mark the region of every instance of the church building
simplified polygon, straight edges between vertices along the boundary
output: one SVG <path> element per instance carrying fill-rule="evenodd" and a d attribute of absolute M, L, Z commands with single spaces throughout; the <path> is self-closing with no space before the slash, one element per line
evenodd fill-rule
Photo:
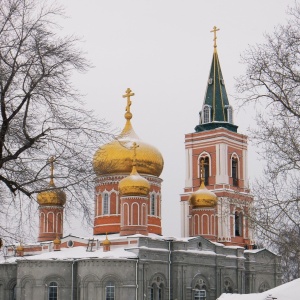
<path fill-rule="evenodd" d="M 65 236 L 63 232 L 64 206 L 68 200 L 65 192 L 55 186 L 55 158 L 50 159 L 50 175 L 48 188 L 37 195 L 39 217 L 39 233 L 36 241 L 32 243 L 1 246 L 5 256 L 0 262 L 0 299 L 11 300 L 94 300 L 98 299 L 109 300 L 215 300 L 223 293 L 245 293 L 262 292 L 281 284 L 280 258 L 266 249 L 256 249 L 251 218 L 253 202 L 247 177 L 247 136 L 237 132 L 238 126 L 233 123 L 233 108 L 229 102 L 217 52 L 216 33 L 218 29 L 214 26 L 214 49 L 205 98 L 199 114 L 199 121 L 194 131 L 185 135 L 186 176 L 183 191 L 177 204 L 181 206 L 181 237 L 166 237 L 162 235 L 161 187 L 162 181 L 160 177 L 164 166 L 163 158 L 158 149 L 142 140 L 133 130 L 131 106 L 134 94 L 129 87 L 123 96 L 126 100 L 125 124 L 123 130 L 115 140 L 99 147 L 93 158 L 93 165 L 96 177 L 95 184 L 95 204 L 93 236 L 88 238 L 71 235 Z"/>

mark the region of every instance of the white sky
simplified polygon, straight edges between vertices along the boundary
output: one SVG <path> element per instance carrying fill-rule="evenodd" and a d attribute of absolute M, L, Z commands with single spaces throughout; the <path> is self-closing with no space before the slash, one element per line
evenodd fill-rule
<path fill-rule="evenodd" d="M 194 128 L 198 123 L 198 114 L 203 102 L 213 50 L 213 34 L 209 32 L 215 24 L 220 29 L 217 42 L 220 61 L 230 103 L 235 106 L 231 95 L 235 94 L 235 77 L 242 73 L 246 66 L 239 64 L 241 54 L 248 46 L 263 41 L 263 33 L 273 31 L 274 26 L 285 21 L 287 5 L 294 5 L 294 0 L 253 0 L 249 1 L 233 0 L 185 0 L 91 0 L 87 1 L 71 0 L 60 0 L 59 3 L 66 7 L 66 13 L 69 17 L 62 25 L 67 33 L 73 33 L 82 38 L 83 42 L 81 46 L 89 60 L 95 66 L 87 74 L 75 77 L 74 81 L 78 89 L 84 94 L 89 109 L 93 109 L 100 118 L 104 118 L 120 129 L 124 126 L 125 100 L 122 96 L 128 86 L 136 93 L 131 108 L 133 114 L 132 125 L 141 139 L 157 147 L 161 152 L 165 161 L 164 171 L 161 176 L 164 181 L 162 191 L 163 235 L 180 236 L 180 212 L 179 194 L 183 192 L 185 175 L 184 134 L 194 132 Z M 247 128 L 253 124 L 253 112 L 235 111 L 235 122 L 239 127 L 238 132 L 247 134 Z M 255 155 L 254 148 L 250 146 L 249 176 L 251 180 L 260 175 L 261 169 Z M 65 229 L 65 234 L 79 234 L 79 229 L 75 227 Z"/>

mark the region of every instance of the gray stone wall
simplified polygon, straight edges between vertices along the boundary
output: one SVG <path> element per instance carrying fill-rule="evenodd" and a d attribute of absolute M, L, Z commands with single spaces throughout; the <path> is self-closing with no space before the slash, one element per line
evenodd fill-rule
<path fill-rule="evenodd" d="M 71 260 L 39 260 L 22 258 L 11 264 L 4 263 L 0 264 L 0 299 L 11 300 L 13 288 L 17 283 L 17 300 L 41 300 L 48 299 L 48 291 L 50 282 L 56 282 L 58 286 L 59 300 L 69 299 L 78 300 L 94 300 L 105 299 L 105 293 L 107 288 L 114 285 L 115 299 L 136 299 L 141 300 L 150 298 L 151 293 L 157 297 L 160 292 L 163 300 L 192 300 L 199 289 L 206 291 L 207 300 L 214 300 L 224 292 L 235 293 L 243 293 L 258 292 L 263 289 L 274 287 L 280 283 L 280 259 L 269 250 L 247 250 L 237 247 L 226 247 L 220 244 L 212 243 L 200 237 L 187 240 L 171 241 L 140 237 L 136 246 L 126 250 L 136 254 L 138 258 L 97 258 L 95 253 L 95 257 Z"/>

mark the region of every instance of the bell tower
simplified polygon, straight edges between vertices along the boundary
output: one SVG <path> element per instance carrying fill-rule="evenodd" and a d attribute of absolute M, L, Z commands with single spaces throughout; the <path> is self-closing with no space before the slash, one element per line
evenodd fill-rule
<path fill-rule="evenodd" d="M 216 33 L 219 29 L 215 26 L 212 31 L 214 35 L 214 48 L 212 62 L 209 74 L 205 98 L 199 116 L 199 123 L 195 128 L 195 132 L 186 134 L 185 139 L 186 167 L 186 175 L 184 192 L 180 195 L 181 205 L 181 236 L 190 236 L 201 235 L 209 239 L 229 245 L 235 245 L 250 248 L 253 243 L 252 231 L 249 217 L 251 213 L 253 198 L 250 193 L 247 176 L 247 136 L 237 132 L 238 126 L 233 123 L 233 109 L 229 102 L 221 69 L 217 50 Z M 203 211 L 196 220 L 195 207 L 191 200 L 199 187 L 201 180 L 201 173 L 206 188 L 215 194 L 218 199 L 213 214 L 211 206 L 202 205 L 199 209 Z M 209 214 L 203 212 L 209 209 Z"/>

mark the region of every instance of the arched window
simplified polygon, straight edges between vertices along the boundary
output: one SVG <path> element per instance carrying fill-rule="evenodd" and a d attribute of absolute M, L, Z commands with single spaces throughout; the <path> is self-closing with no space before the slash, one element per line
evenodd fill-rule
<path fill-rule="evenodd" d="M 155 199 L 155 195 L 153 194 L 151 194 L 150 205 L 150 215 L 155 215 L 155 201 L 156 203 Z"/>
<path fill-rule="evenodd" d="M 227 122 L 231 123 L 232 125 L 233 123 L 233 111 L 232 106 L 228 105 L 227 107 L 226 105 L 227 111 Z"/>
<path fill-rule="evenodd" d="M 204 182 L 205 186 L 208 186 L 209 184 L 209 175 L 210 165 L 209 156 L 203 156 L 200 158 L 199 165 L 199 173 L 200 179 L 203 175 L 204 177 Z M 202 176 L 201 171 L 201 164 L 203 160 L 204 166 L 204 173 Z"/>
<path fill-rule="evenodd" d="M 270 287 L 268 283 L 266 282 L 264 282 L 260 284 L 258 292 L 261 293 L 270 289 Z"/>
<path fill-rule="evenodd" d="M 109 197 L 108 193 L 104 193 L 103 206 L 103 215 L 105 215 L 109 214 Z"/>
<path fill-rule="evenodd" d="M 195 291 L 194 300 L 206 300 L 206 290 L 196 288 Z"/>
<path fill-rule="evenodd" d="M 58 286 L 56 282 L 50 282 L 48 289 L 48 300 L 57 300 L 58 298 Z"/>
<path fill-rule="evenodd" d="M 233 293 L 233 284 L 231 280 L 232 279 L 226 278 L 224 280 L 224 292 L 227 293 Z"/>
<path fill-rule="evenodd" d="M 243 214 L 236 211 L 235 214 L 235 236 L 243 236 Z"/>
<path fill-rule="evenodd" d="M 17 298 L 16 299 L 17 294 L 16 296 L 17 289 L 17 285 L 16 284 L 12 287 L 11 291 L 11 295 L 10 299 L 12 300 L 16 300 Z"/>
<path fill-rule="evenodd" d="M 211 122 L 211 107 L 208 105 L 204 105 L 203 110 L 203 123 L 207 123 Z"/>
<path fill-rule="evenodd" d="M 196 282 L 196 284 L 193 291 L 193 300 L 206 300 L 207 298 L 207 286 L 205 282 L 202 278 L 199 278 Z"/>
<path fill-rule="evenodd" d="M 153 283 L 151 287 L 150 288 L 150 300 L 163 300 L 163 284 L 161 284 L 157 285 L 157 283 Z"/>
<path fill-rule="evenodd" d="M 105 290 L 105 300 L 115 300 L 115 283 L 113 281 L 109 281 L 106 283 Z"/>
<path fill-rule="evenodd" d="M 150 295 L 149 295 L 150 300 L 163 300 L 164 298 L 164 279 L 160 276 L 155 276 L 153 280 L 152 279 L 152 284 L 150 287 L 150 292 L 149 290 Z"/>
<path fill-rule="evenodd" d="M 238 159 L 235 157 L 233 157 L 232 160 L 232 172 L 233 186 L 239 187 L 238 186 Z"/>

